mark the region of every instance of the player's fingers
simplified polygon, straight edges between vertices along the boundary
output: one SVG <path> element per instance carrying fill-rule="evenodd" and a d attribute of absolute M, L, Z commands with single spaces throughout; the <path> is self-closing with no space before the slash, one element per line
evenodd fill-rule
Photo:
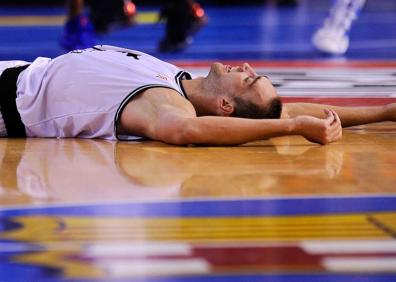
<path fill-rule="evenodd" d="M 339 117 L 337 113 L 333 110 L 329 110 L 332 114 L 334 118 L 334 119 L 331 125 L 335 125 L 337 126 L 341 125 L 341 122 Z"/>
<path fill-rule="evenodd" d="M 333 118 L 331 123 L 330 126 L 332 126 L 336 125 L 337 121 L 337 119 L 335 113 L 331 110 L 329 108 L 329 111 L 331 115 Z"/>
<path fill-rule="evenodd" d="M 330 125 L 332 124 L 335 118 L 333 114 L 329 109 L 325 109 L 324 111 L 326 115 L 326 118 L 325 119 L 327 124 Z"/>
<path fill-rule="evenodd" d="M 342 127 L 342 125 L 339 115 L 338 116 L 337 112 L 334 111 L 336 119 L 337 119 L 337 123 Z"/>

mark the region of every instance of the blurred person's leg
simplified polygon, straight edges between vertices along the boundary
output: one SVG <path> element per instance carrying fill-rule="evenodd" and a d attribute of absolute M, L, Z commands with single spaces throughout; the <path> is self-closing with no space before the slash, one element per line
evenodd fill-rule
<path fill-rule="evenodd" d="M 160 41 L 158 49 L 163 52 L 168 52 L 179 51 L 187 47 L 192 41 L 193 37 L 207 21 L 207 18 L 204 10 L 200 4 L 192 0 L 173 0 L 169 1 L 165 1 L 161 13 L 160 18 L 166 20 L 166 33 L 164 38 Z"/>
<path fill-rule="evenodd" d="M 96 37 L 93 26 L 88 17 L 84 13 L 84 0 L 67 0 L 67 6 L 68 14 L 67 18 L 60 41 L 62 47 L 67 50 L 84 49 L 92 46 L 96 44 Z"/>
<path fill-rule="evenodd" d="M 126 27 L 130 26 L 135 23 L 135 18 L 137 11 L 135 4 L 130 0 L 92 0 L 88 3 L 90 7 L 90 18 L 94 26 L 97 33 L 105 33 L 116 27 Z"/>
<path fill-rule="evenodd" d="M 331 8 L 328 16 L 325 20 L 322 27 L 315 32 L 312 38 L 312 42 L 315 48 L 319 51 L 327 54 L 338 55 L 344 54 L 349 49 L 349 33 L 352 23 L 357 17 L 364 6 L 366 0 L 336 0 Z"/>
<path fill-rule="evenodd" d="M 84 7 L 84 0 L 69 0 L 68 2 L 67 0 L 68 19 L 69 19 L 73 18 L 82 14 Z"/>
<path fill-rule="evenodd" d="M 119 26 L 129 26 L 134 23 L 134 18 L 136 14 L 136 5 L 130 0 L 92 0 L 84 4 L 84 0 L 68 0 L 67 5 L 68 13 L 68 17 L 66 22 L 61 40 L 61 46 L 67 50 L 83 49 L 94 46 L 97 40 L 97 34 L 108 32 L 111 28 Z M 89 7 L 89 17 L 84 12 L 85 4 Z"/>

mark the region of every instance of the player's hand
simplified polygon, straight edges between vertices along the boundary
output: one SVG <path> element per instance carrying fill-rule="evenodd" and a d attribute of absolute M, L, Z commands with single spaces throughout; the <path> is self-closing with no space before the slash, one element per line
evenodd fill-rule
<path fill-rule="evenodd" d="M 323 144 L 327 144 L 341 139 L 342 135 L 342 129 L 341 122 L 336 112 L 335 112 L 326 108 L 325 112 L 327 117 L 323 119 L 316 118 L 311 116 L 297 116 L 295 119 L 295 130 L 296 134 L 304 136 L 308 140 L 315 143 Z"/>

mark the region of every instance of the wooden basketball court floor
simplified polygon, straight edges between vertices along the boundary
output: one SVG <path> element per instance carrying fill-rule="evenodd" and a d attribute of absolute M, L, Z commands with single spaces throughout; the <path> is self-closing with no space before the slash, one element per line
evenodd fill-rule
<path fill-rule="evenodd" d="M 356 281 L 396 281 L 396 123 L 388 122 L 345 129 L 343 140 L 325 147 L 312 144 L 297 136 L 270 139 L 234 147 L 176 147 L 154 142 L 137 143 L 109 142 L 96 140 L 14 139 L 0 139 L 0 281 L 142 281 L 153 282 L 176 281 L 180 282 L 223 281 L 265 282 Z M 379 105 L 396 101 L 396 61 L 395 4 L 388 0 L 368 1 L 364 10 L 355 23 L 351 35 L 351 45 L 346 58 L 325 60 L 310 45 L 310 35 L 322 23 L 330 4 L 328 0 L 300 1 L 298 6 L 290 9 L 257 6 L 211 6 L 207 0 L 204 6 L 210 20 L 208 25 L 198 34 L 193 45 L 180 54 L 159 54 L 155 47 L 163 34 L 163 25 L 158 25 L 150 7 L 139 7 L 139 24 L 133 28 L 115 31 L 100 38 L 98 43 L 129 47 L 175 62 L 196 74 L 205 74 L 210 61 L 236 59 L 265 60 L 249 62 L 261 73 L 269 75 L 285 102 L 308 101 L 350 106 Z M 65 13 L 64 9 L 55 7 L 6 8 L 2 5 L 0 11 L 0 60 L 22 59 L 30 61 L 39 56 L 55 57 L 63 52 L 58 45 Z M 240 62 L 224 62 L 233 65 Z"/>
<path fill-rule="evenodd" d="M 154 142 L 135 143 L 69 139 L 0 139 L 0 281 L 278 281 L 396 281 L 396 122 L 385 122 L 345 129 L 343 140 L 324 147 L 310 143 L 298 136 L 275 138 L 233 147 L 177 147 Z M 380 64 L 365 63 L 251 62 L 260 73 L 269 75 L 285 102 L 306 101 L 354 106 L 381 104 L 396 102 L 396 64 L 384 62 Z M 207 71 L 207 62 L 180 64 L 198 75 Z"/>

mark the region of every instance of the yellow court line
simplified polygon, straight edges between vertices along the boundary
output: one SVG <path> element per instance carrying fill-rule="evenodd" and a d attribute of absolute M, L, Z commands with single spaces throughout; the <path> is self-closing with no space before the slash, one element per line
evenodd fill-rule
<path fill-rule="evenodd" d="M 66 19 L 66 16 L 36 16 L 0 16 L 0 26 L 56 26 L 63 25 Z M 158 12 L 143 12 L 136 15 L 136 22 L 139 24 L 152 24 L 158 21 Z"/>
<path fill-rule="evenodd" d="M 364 214 L 329 215 L 301 216 L 260 217 L 236 218 L 137 218 L 75 217 L 62 217 L 40 216 L 17 217 L 12 219 L 22 224 L 23 228 L 12 231 L 0 233 L 0 238 L 27 241 L 34 241 L 40 243 L 63 241 L 66 237 L 70 242 L 92 242 L 100 240 L 111 241 L 116 240 L 178 241 L 191 242 L 230 241 L 290 241 L 316 239 L 341 239 L 345 238 L 352 239 L 388 239 L 392 237 L 393 224 L 389 224 L 396 215 L 395 213 L 375 213 L 370 215 Z M 369 218 L 375 218 L 376 223 L 370 222 Z"/>
<path fill-rule="evenodd" d="M 33 243 L 39 244 L 44 250 L 40 252 L 22 253 L 13 257 L 13 261 L 25 264 L 61 268 L 66 278 L 102 278 L 106 276 L 106 268 L 99 264 L 92 264 L 83 260 L 74 260 L 70 258 L 86 255 L 87 246 L 117 243 L 138 244 L 142 242 L 170 242 L 203 244 L 208 243 L 230 243 L 234 244 L 271 242 L 294 243 L 311 241 L 358 240 L 393 240 L 392 232 L 395 227 L 396 212 L 387 212 L 383 213 L 366 213 L 327 215 L 293 216 L 262 216 L 238 218 L 234 217 L 180 218 L 175 217 L 167 218 L 142 218 L 86 216 L 18 216 L 10 218 L 11 221 L 21 224 L 21 228 L 13 230 L 0 232 L 0 239 Z M 313 263 L 305 267 L 312 269 L 319 266 Z M 272 269 L 280 267 L 276 265 Z"/>

